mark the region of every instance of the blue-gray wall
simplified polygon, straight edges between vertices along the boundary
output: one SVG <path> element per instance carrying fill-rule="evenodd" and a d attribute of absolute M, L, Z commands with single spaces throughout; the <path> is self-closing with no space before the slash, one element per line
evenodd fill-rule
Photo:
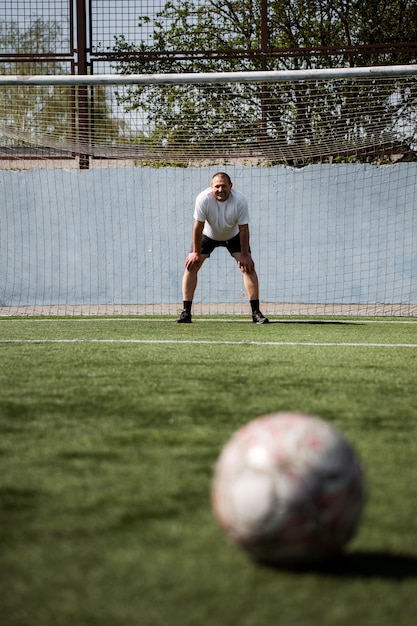
<path fill-rule="evenodd" d="M 181 280 L 184 258 L 190 244 L 194 197 L 209 181 L 216 168 L 98 168 L 85 171 L 57 169 L 37 169 L 25 171 L 0 171 L 0 306 L 64 304 L 142 304 L 177 303 L 181 301 Z M 233 178 L 234 185 L 248 196 L 251 210 L 251 245 L 260 278 L 262 299 L 269 302 L 342 303 L 417 303 L 417 234 L 416 163 L 401 163 L 379 168 L 369 165 L 314 165 L 299 170 L 287 167 L 257 168 L 234 166 L 225 168 Z M 240 273 L 224 250 L 218 250 L 202 269 L 196 302 L 239 302 L 245 299 Z"/>

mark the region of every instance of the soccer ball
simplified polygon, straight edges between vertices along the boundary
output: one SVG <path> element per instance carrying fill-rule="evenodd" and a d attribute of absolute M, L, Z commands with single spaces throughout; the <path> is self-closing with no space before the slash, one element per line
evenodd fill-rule
<path fill-rule="evenodd" d="M 365 501 L 365 481 L 358 457 L 343 435 L 328 423 L 320 418 L 297 413 L 278 413 L 261 416 L 240 428 L 225 445 L 216 464 L 212 486 L 212 506 L 217 520 L 230 538 L 257 560 L 280 564 L 318 561 L 336 555 L 358 530 Z"/>

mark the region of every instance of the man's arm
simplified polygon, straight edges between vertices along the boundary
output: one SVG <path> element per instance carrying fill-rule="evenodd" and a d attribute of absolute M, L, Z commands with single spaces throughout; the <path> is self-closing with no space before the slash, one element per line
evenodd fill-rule
<path fill-rule="evenodd" d="M 241 269 L 249 273 L 253 272 L 254 268 L 254 263 L 252 259 L 251 255 L 249 251 L 249 241 L 250 237 L 249 232 L 249 228 L 248 224 L 239 225 L 239 229 L 241 250 L 241 255 L 238 264 Z"/>
<path fill-rule="evenodd" d="M 204 226 L 204 222 L 201 222 L 195 219 L 194 223 L 192 235 L 193 249 L 186 259 L 185 265 L 187 270 L 190 270 L 197 266 L 201 263 L 202 234 Z"/>
<path fill-rule="evenodd" d="M 249 228 L 248 224 L 243 224 L 245 225 L 239 225 L 240 241 L 241 248 L 241 252 L 243 256 L 247 256 L 250 254 L 249 251 Z"/>
<path fill-rule="evenodd" d="M 202 234 L 204 226 L 204 222 L 201 222 L 195 219 L 194 223 L 192 236 L 193 242 L 193 252 L 199 254 L 201 253 L 202 239 Z"/>

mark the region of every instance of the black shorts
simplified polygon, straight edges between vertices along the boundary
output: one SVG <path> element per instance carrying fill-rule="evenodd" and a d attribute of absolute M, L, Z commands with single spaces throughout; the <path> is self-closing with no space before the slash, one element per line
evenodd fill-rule
<path fill-rule="evenodd" d="M 201 254 L 210 256 L 214 249 L 218 247 L 224 247 L 228 250 L 231 255 L 241 252 L 240 236 L 239 232 L 237 235 L 228 240 L 224 241 L 220 241 L 214 240 L 205 235 L 202 236 L 202 241 Z"/>

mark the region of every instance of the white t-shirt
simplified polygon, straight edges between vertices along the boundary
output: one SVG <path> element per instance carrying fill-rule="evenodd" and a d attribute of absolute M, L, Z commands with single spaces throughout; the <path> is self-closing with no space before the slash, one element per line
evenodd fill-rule
<path fill-rule="evenodd" d="M 203 191 L 196 197 L 193 219 L 205 223 L 202 233 L 216 241 L 226 241 L 239 234 L 239 225 L 249 224 L 249 216 L 248 203 L 246 197 L 240 192 L 232 189 L 227 200 L 223 202 L 219 202 L 212 193 L 211 186 Z"/>

